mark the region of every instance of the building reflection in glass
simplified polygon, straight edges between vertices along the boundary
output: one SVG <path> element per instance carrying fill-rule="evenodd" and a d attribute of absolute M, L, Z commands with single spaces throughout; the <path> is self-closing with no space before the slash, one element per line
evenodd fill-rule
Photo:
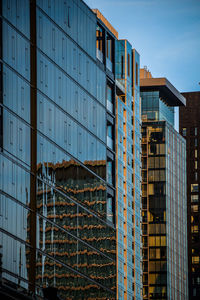
<path fill-rule="evenodd" d="M 91 173 L 88 178 L 88 171 L 72 159 L 55 164 L 46 162 L 42 164 L 38 164 L 38 175 L 41 179 L 38 178 L 37 189 L 37 248 L 42 250 L 46 255 L 37 254 L 36 271 L 37 284 L 40 286 L 56 286 L 66 299 L 78 299 L 83 295 L 84 299 L 112 299 L 112 295 L 109 291 L 110 287 L 114 292 L 116 283 L 115 258 L 116 251 L 115 240 L 115 233 L 114 229 L 106 224 L 106 188 L 104 183 Z M 86 162 L 86 167 L 89 163 L 94 168 L 104 169 L 106 165 L 104 161 L 96 162 Z M 108 288 L 108 291 L 100 288 L 101 285 Z M 88 281 L 89 278 L 95 282 Z M 73 297 L 71 298 L 73 290 Z"/>

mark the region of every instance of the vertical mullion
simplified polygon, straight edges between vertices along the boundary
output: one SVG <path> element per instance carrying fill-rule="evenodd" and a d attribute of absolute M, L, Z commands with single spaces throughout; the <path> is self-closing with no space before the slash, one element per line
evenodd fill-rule
<path fill-rule="evenodd" d="M 31 108 L 30 112 L 31 128 L 31 165 L 30 186 L 30 205 L 31 211 L 29 224 L 31 224 L 30 237 L 30 242 L 31 246 L 30 251 L 29 276 L 29 289 L 35 293 L 36 269 L 36 191 L 37 159 L 37 90 L 36 92 L 37 84 L 37 66 L 36 43 L 36 0 L 31 0 L 30 3 L 30 77 L 31 81 L 30 90 Z"/>

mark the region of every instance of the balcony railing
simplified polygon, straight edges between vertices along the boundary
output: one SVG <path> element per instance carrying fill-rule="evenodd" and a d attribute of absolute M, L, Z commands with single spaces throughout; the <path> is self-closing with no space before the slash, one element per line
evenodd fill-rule
<path fill-rule="evenodd" d="M 116 79 L 116 86 L 117 86 L 120 91 L 121 89 L 122 94 L 125 94 L 125 91 L 124 80 L 118 79 Z"/>

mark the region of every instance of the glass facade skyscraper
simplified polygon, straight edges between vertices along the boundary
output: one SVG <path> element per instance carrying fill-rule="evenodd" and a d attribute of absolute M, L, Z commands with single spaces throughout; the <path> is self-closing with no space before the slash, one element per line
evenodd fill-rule
<path fill-rule="evenodd" d="M 144 299 L 188 299 L 187 262 L 187 220 L 186 175 L 186 145 L 184 140 L 181 136 L 174 128 L 174 114 L 173 107 L 179 105 L 185 105 L 185 100 L 171 84 L 164 78 L 152 78 L 152 76 L 140 79 L 142 110 L 142 212 L 143 255 L 143 295 Z"/>
<path fill-rule="evenodd" d="M 142 282 L 141 277 L 140 182 L 140 114 L 139 55 L 126 40 L 118 40 L 118 33 L 98 10 L 91 10 L 81 0 L 54 1 L 32 0 L 6 0 L 0 2 L 0 37 L 0 82 L 1 86 L 0 103 L 1 110 L 0 119 L 0 164 L 1 168 L 0 187 L 0 247 L 2 264 L 1 277 L 3 286 L 26 295 L 30 291 L 39 297 L 49 291 L 58 292 L 59 299 L 141 299 Z"/>
<path fill-rule="evenodd" d="M 0 241 L 2 254 L 2 276 L 4 284 L 20 287 L 41 295 L 44 287 L 56 287 L 62 299 L 116 299 L 116 247 L 115 214 L 115 144 L 111 147 L 108 139 L 110 132 L 115 132 L 114 126 L 110 129 L 108 125 L 114 123 L 114 112 L 108 116 L 107 110 L 106 93 L 107 80 L 113 81 L 112 56 L 107 57 L 107 65 L 97 61 L 96 50 L 97 17 L 82 1 L 7 1 L 1 1 L 1 34 L 2 38 L 1 51 L 1 151 L 0 161 L 1 167 L 0 187 L 1 191 Z M 114 44 L 113 33 L 106 30 L 111 42 L 104 45 L 106 50 Z"/>

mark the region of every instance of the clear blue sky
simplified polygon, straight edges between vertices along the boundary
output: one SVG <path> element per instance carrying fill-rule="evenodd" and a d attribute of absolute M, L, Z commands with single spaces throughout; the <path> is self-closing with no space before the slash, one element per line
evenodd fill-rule
<path fill-rule="evenodd" d="M 192 91 L 200 91 L 200 81 L 200 0 L 84 0 L 90 8 L 98 8 L 119 33 L 119 38 L 126 38 L 140 54 L 141 66 L 146 65 L 154 77 L 167 77 L 170 82 L 181 92 Z"/>

